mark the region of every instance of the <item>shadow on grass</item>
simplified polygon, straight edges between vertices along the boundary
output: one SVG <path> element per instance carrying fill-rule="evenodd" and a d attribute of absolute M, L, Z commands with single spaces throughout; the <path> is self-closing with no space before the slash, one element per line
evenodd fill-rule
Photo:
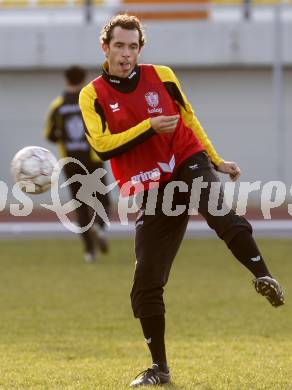
<path fill-rule="evenodd" d="M 163 388 L 170 390 L 181 390 L 185 388 L 185 386 L 180 386 L 172 382 L 172 383 L 165 384 L 164 383 Z M 191 388 L 198 388 L 196 387 L 200 386 L 204 385 L 204 382 L 200 382 L 196 383 L 192 383 Z"/>
<path fill-rule="evenodd" d="M 178 386 L 174 383 L 167 383 L 169 384 L 165 384 L 164 387 L 165 389 L 174 390 L 178 390 L 183 388 L 179 386 Z"/>

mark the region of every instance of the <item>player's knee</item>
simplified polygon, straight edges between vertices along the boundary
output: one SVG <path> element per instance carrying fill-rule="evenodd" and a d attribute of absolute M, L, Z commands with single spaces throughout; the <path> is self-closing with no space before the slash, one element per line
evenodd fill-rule
<path fill-rule="evenodd" d="M 228 246 L 233 239 L 233 238 L 243 231 L 247 231 L 251 233 L 251 235 L 253 230 L 251 224 L 243 217 L 235 215 L 234 221 L 229 228 L 224 230 L 221 238 L 222 238 Z"/>
<path fill-rule="evenodd" d="M 165 308 L 163 300 L 163 288 L 159 287 L 146 289 L 138 288 L 137 283 L 134 283 L 130 296 L 131 300 L 132 309 L 135 317 L 142 318 L 149 317 L 162 314 L 165 312 Z"/>
<path fill-rule="evenodd" d="M 210 218 L 207 222 L 210 228 L 214 230 L 219 238 L 225 241 L 226 244 L 228 245 L 235 236 L 241 231 L 248 231 L 252 234 L 252 226 L 243 216 L 239 216 L 232 210 L 228 215 Z"/>

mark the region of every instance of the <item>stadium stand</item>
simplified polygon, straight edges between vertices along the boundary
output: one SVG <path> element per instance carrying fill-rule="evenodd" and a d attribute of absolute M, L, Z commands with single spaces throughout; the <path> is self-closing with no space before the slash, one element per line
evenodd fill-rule
<path fill-rule="evenodd" d="M 43 7 L 57 7 L 76 6 L 80 7 L 85 5 L 85 1 L 83 0 L 0 0 L 0 8 L 29 8 L 36 7 L 34 8 Z M 96 5 L 100 5 L 104 4 L 104 0 L 91 0 L 91 4 L 94 6 Z"/>
<path fill-rule="evenodd" d="M 208 11 L 196 9 L 192 10 L 184 10 L 182 6 L 181 9 L 175 10 L 170 10 L 166 9 L 162 11 L 155 11 L 155 9 L 148 11 L 137 11 L 133 7 L 133 13 L 137 16 L 142 19 L 152 19 L 156 20 L 158 19 L 163 20 L 167 19 L 168 20 L 175 19 L 173 20 L 190 19 L 204 19 L 208 18 Z M 139 6 L 152 4 L 153 5 L 162 5 L 173 6 L 175 5 L 180 6 L 182 1 L 176 0 L 151 0 L 151 2 L 147 0 L 141 0 L 138 2 L 135 0 L 123 0 L 122 3 L 126 5 L 135 5 Z M 200 5 L 210 3 L 209 0 L 183 0 L 184 5 Z"/>
<path fill-rule="evenodd" d="M 213 4 L 216 5 L 239 5 L 243 3 L 243 0 L 185 0 L 181 1 L 177 0 L 121 0 L 116 2 L 124 5 L 137 6 L 145 5 L 151 7 L 152 5 L 156 6 L 160 5 L 164 6 L 169 5 L 181 5 L 181 9 L 185 5 Z M 86 0 L 0 0 L 0 8 L 29 8 L 50 7 L 83 6 L 86 4 Z M 288 4 L 292 4 L 292 0 L 251 0 L 251 5 L 259 5 Z M 93 6 L 104 5 L 110 2 L 103 0 L 92 0 L 90 1 Z M 189 10 L 184 13 L 182 12 L 178 16 L 183 18 L 185 13 L 190 14 Z M 154 10 L 153 12 L 149 12 L 149 14 L 155 14 Z"/>

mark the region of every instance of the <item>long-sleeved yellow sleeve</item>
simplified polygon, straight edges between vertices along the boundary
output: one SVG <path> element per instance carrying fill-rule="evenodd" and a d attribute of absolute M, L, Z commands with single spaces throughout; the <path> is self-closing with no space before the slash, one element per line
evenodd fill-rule
<path fill-rule="evenodd" d="M 182 118 L 184 122 L 188 127 L 192 129 L 194 133 L 200 141 L 205 148 L 212 162 L 217 166 L 224 160 L 219 156 L 208 137 L 196 116 L 191 106 L 182 90 L 179 82 L 176 77 L 174 73 L 169 67 L 163 66 L 154 66 L 157 73 L 161 80 L 165 85 L 167 89 L 172 96 L 175 100 L 179 107 Z"/>
<path fill-rule="evenodd" d="M 59 127 L 58 118 L 56 117 L 56 113 L 57 109 L 61 106 L 64 100 L 63 96 L 59 96 L 50 104 L 43 132 L 44 132 L 44 137 L 51 141 L 52 142 L 56 142 L 59 140 L 60 136 L 60 131 Z"/>

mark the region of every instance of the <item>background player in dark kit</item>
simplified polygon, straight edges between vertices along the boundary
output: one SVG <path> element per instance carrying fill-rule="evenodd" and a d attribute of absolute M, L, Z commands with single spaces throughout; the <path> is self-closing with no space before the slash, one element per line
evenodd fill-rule
<path fill-rule="evenodd" d="M 71 66 L 64 72 L 65 82 L 65 88 L 64 93 L 53 101 L 50 106 L 47 118 L 44 132 L 47 139 L 52 142 L 58 143 L 61 157 L 71 157 L 80 161 L 87 169 L 90 173 L 94 172 L 97 168 L 103 168 L 103 163 L 97 156 L 88 143 L 85 136 L 84 124 L 78 103 L 80 91 L 84 85 L 86 76 L 86 70 L 78 66 Z M 97 252 L 99 248 L 105 254 L 108 250 L 108 243 L 105 231 L 105 222 L 99 217 L 97 212 L 94 226 L 80 235 L 84 243 L 84 258 L 87 263 L 96 260 Z M 84 227 L 89 224 L 93 216 L 93 209 L 84 203 L 76 209 L 77 220 L 80 227 Z M 66 177 L 69 178 L 75 174 L 85 174 L 84 170 L 78 165 L 74 163 L 68 163 L 64 168 Z M 108 194 L 104 195 L 97 191 L 95 194 L 100 201 L 109 215 L 110 201 Z M 74 199 L 80 187 L 80 183 L 76 182 L 70 184 L 70 191 Z"/>

